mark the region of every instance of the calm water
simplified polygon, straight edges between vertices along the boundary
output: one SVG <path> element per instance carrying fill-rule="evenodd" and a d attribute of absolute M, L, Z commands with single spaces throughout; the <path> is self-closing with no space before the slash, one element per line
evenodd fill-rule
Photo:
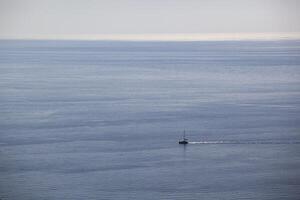
<path fill-rule="evenodd" d="M 170 200 L 227 199 L 300 199 L 300 41 L 236 42 L 106 42 L 44 41 L 0 41 L 0 50 L 0 200 L 54 200 L 58 199 L 71 200 L 94 199 L 122 200 L 141 199 L 145 200 L 162 199 Z M 186 146 L 178 145 L 178 140 L 185 128 L 191 144 Z"/>

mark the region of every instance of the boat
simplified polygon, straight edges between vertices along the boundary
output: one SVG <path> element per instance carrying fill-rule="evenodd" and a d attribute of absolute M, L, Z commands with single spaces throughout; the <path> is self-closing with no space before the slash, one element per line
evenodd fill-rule
<path fill-rule="evenodd" d="M 185 144 L 183 145 L 188 144 L 188 140 L 185 136 L 185 129 L 184 132 L 183 138 L 181 141 L 180 139 L 178 143 L 181 144 Z"/>

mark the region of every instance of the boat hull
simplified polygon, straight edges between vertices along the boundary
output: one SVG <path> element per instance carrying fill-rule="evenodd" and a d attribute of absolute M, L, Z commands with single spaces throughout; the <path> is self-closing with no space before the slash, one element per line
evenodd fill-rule
<path fill-rule="evenodd" d="M 188 144 L 188 142 L 186 141 L 180 141 L 177 143 L 182 144 Z"/>

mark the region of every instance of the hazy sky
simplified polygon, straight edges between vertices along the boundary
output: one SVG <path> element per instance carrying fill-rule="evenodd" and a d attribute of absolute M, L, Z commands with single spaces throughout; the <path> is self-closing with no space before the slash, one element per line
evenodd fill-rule
<path fill-rule="evenodd" d="M 139 34 L 143 35 L 168 34 L 231 34 L 244 33 L 242 34 L 265 33 L 295 33 L 300 32 L 300 0 L 0 0 L 0 38 L 23 38 L 46 37 L 64 38 L 69 37 L 85 37 L 88 35 L 122 35 L 127 34 L 134 35 Z"/>

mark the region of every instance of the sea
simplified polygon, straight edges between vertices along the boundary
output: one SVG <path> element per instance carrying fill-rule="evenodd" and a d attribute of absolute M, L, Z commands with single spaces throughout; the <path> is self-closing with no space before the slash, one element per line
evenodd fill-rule
<path fill-rule="evenodd" d="M 256 41 L 200 41 L 196 42 L 104 41 L 0 40 L 0 200 L 199 200 L 233 199 L 278 200 L 300 200 L 300 40 Z M 186 145 L 177 144 L 185 132 L 190 143 Z"/>

